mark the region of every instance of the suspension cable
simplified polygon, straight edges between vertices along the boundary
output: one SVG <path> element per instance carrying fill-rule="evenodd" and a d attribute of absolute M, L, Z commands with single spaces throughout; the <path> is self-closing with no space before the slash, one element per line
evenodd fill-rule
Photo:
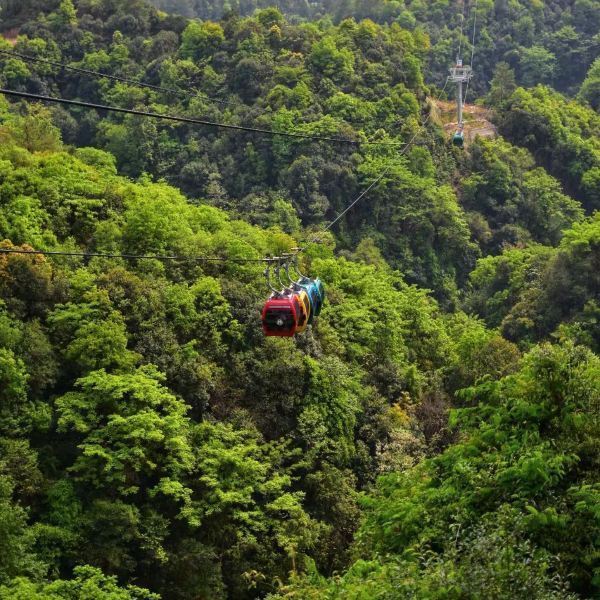
<path fill-rule="evenodd" d="M 134 115 L 151 118 L 232 130 L 276 136 L 305 139 L 316 141 L 356 145 L 364 144 L 369 142 L 362 142 L 345 138 L 339 138 L 323 136 L 318 136 L 296 132 L 286 132 L 209 121 L 188 117 L 157 113 L 148 111 L 91 103 L 83 101 L 54 97 L 0 88 L 0 94 L 32 100 L 61 104 L 111 112 Z M 391 143 L 381 142 L 370 142 L 373 144 L 391 145 Z"/>
<path fill-rule="evenodd" d="M 0 54 L 17 57 L 25 61 L 51 65 L 66 70 L 99 78 L 103 78 L 132 85 L 138 87 L 175 95 L 188 97 L 192 97 L 197 93 L 212 101 L 222 104 L 230 104 L 231 101 L 215 98 L 199 91 L 192 93 L 185 91 L 151 84 L 141 81 L 84 68 L 76 67 L 48 59 L 24 54 L 13 50 L 11 51 L 0 49 Z"/>
<path fill-rule="evenodd" d="M 313 135 L 296 132 L 288 132 L 215 122 L 189 117 L 178 116 L 134 109 L 130 109 L 108 105 L 96 104 L 78 100 L 74 100 L 0 88 L 0 94 L 31 100 L 75 106 L 97 110 L 119 113 L 197 125 L 266 135 L 309 140 L 314 141 L 341 144 L 347 144 L 355 146 L 386 146 L 395 147 L 402 144 L 402 142 L 386 141 L 364 141 L 333 137 Z"/>
<path fill-rule="evenodd" d="M 0 53 L 9 56 L 14 56 L 26 61 L 51 65 L 63 69 L 99 78 L 104 78 L 115 81 L 126 83 L 130 85 L 176 95 L 183 97 L 193 98 L 196 93 L 213 102 L 225 105 L 231 105 L 236 102 L 231 99 L 222 99 L 211 96 L 202 91 L 196 90 L 192 93 L 172 88 L 168 88 L 128 78 L 113 75 L 103 72 L 73 66 L 51 60 L 24 54 L 18 52 L 13 50 L 11 51 L 0 49 Z M 352 119 L 354 120 L 343 119 L 348 123 L 352 125 L 358 124 L 362 125 L 371 119 Z M 390 142 L 385 145 L 400 145 L 402 142 Z M 362 142 L 365 144 L 371 142 Z"/>
<path fill-rule="evenodd" d="M 0 88 L 0 94 L 27 99 L 68 105 L 172 121 L 269 135 L 355 145 L 397 146 L 402 142 L 363 142 L 356 140 L 311 135 L 294 132 L 285 132 L 213 122 L 192 118 L 98 104 Z M 88 258 L 116 258 L 128 260 L 151 259 L 166 261 L 194 262 L 276 263 L 281 258 L 245 259 L 237 259 L 221 257 L 199 257 L 98 253 L 24 250 L 0 248 L 0 254 L 10 254 L 56 256 Z M 1 54 L 18 56 L 23 59 L 41 62 L 90 75 L 103 77 L 169 93 L 181 93 L 179 91 L 85 69 L 73 67 L 49 60 L 32 57 L 15 52 L 0 50 Z M 321 235 L 327 232 L 378 185 L 392 168 L 391 161 L 376 179 L 332 221 L 322 228 Z M 405 154 L 431 119 L 431 111 L 412 137 L 404 146 L 398 156 Z M 461 44 L 466 2 L 463 0 L 463 17 L 461 23 Z M 307 243 L 321 243 L 321 238 L 314 238 Z M 440 93 L 440 96 L 445 90 L 448 83 L 448 77 Z M 305 248 L 296 248 L 295 255 L 303 252 Z M 474 24 L 473 40 L 475 36 L 475 22 Z M 459 55 L 461 50 L 461 45 L 459 45 Z"/>
<path fill-rule="evenodd" d="M 0 248 L 0 254 L 37 255 L 55 257 L 72 257 L 88 259 L 95 258 L 117 259 L 130 260 L 139 260 L 150 259 L 162 261 L 201 263 L 228 263 L 245 264 L 249 263 L 262 264 L 266 263 L 269 264 L 279 261 L 279 257 L 273 257 L 250 259 L 227 257 L 199 256 L 157 255 L 84 252 L 50 251 L 30 250 L 15 248 Z"/>
<path fill-rule="evenodd" d="M 377 178 L 333 220 L 323 227 L 317 237 L 314 237 L 306 242 L 308 244 L 319 243 L 323 242 L 321 236 L 332 228 L 336 224 L 351 210 L 373 190 L 384 178 L 388 174 L 392 167 L 392 162 L 389 162 Z M 404 155 L 412 145 L 422 130 L 424 130 L 431 118 L 432 112 L 430 111 L 426 118 L 412 137 L 405 145 L 399 153 L 398 156 Z M 438 99 L 444 93 L 447 86 L 449 78 L 446 78 L 446 82 L 438 95 Z M 304 251 L 304 247 L 294 249 L 296 255 Z"/>
<path fill-rule="evenodd" d="M 462 0 L 463 7 L 462 8 L 462 14 L 460 26 L 460 31 L 458 51 L 457 58 L 461 58 L 462 47 L 462 43 L 464 30 L 464 26 L 466 14 L 466 4 L 467 0 Z"/>
<path fill-rule="evenodd" d="M 470 65 L 472 69 L 474 63 L 475 49 L 475 44 L 477 28 L 477 14 L 478 0 L 475 0 L 474 11 L 473 26 L 471 46 L 471 58 Z M 464 98 L 463 106 L 466 104 L 470 85 L 471 79 L 470 77 L 467 81 Z"/>

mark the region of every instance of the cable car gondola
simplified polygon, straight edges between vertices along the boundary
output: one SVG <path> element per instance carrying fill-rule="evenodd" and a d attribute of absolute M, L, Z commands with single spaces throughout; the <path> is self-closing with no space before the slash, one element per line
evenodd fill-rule
<path fill-rule="evenodd" d="M 279 291 L 271 285 L 270 272 L 270 268 L 268 265 L 264 273 L 268 286 L 272 292 L 271 296 L 264 305 L 262 313 L 262 324 L 264 334 L 269 337 L 293 337 L 296 333 L 298 329 L 298 323 L 301 316 L 301 309 L 299 300 L 297 296 L 286 292 L 286 290 Z"/>
<path fill-rule="evenodd" d="M 462 148 L 464 147 L 464 133 L 461 131 L 457 130 L 454 135 L 452 139 L 452 144 L 457 147 Z"/>
<path fill-rule="evenodd" d="M 301 333 L 305 332 L 308 326 L 311 313 L 311 305 L 309 297 L 306 291 L 303 289 L 298 292 L 293 292 L 293 296 L 295 296 L 298 300 L 300 308 L 300 313 L 298 319 L 297 329 L 297 333 Z"/>
<path fill-rule="evenodd" d="M 325 294 L 323 283 L 319 280 L 313 280 L 302 275 L 299 271 L 297 265 L 297 258 L 294 262 L 295 268 L 301 278 L 296 282 L 289 275 L 290 256 L 274 259 L 276 265 L 274 270 L 282 289 L 273 288 L 270 277 L 270 265 L 266 268 L 264 274 L 272 294 L 263 307 L 262 318 L 263 331 L 266 336 L 283 337 L 292 337 L 298 333 L 303 333 L 321 311 Z M 281 268 L 284 263 L 289 283 L 284 283 L 281 278 Z"/>
<path fill-rule="evenodd" d="M 296 271 L 299 277 L 298 281 L 294 281 L 290 275 L 289 268 L 292 263 L 291 261 L 287 261 L 285 268 L 286 274 L 294 291 L 299 292 L 304 289 L 308 297 L 310 304 L 310 311 L 308 319 L 308 324 L 312 324 L 316 316 L 320 314 L 322 306 L 322 298 L 319 289 L 319 285 L 313 280 L 301 274 L 297 266 L 297 258 L 293 263 Z"/>
<path fill-rule="evenodd" d="M 283 294 L 296 296 L 299 303 L 300 311 L 298 314 L 296 333 L 303 333 L 307 329 L 311 315 L 311 301 L 306 290 L 291 279 L 289 275 L 289 262 L 286 263 L 285 270 L 291 285 L 288 285 L 283 282 L 281 278 L 281 272 L 282 262 L 279 262 L 275 268 L 275 273 L 279 282 L 283 289 Z"/>
<path fill-rule="evenodd" d="M 309 324 L 312 324 L 317 316 L 320 314 L 322 304 L 320 295 L 317 287 L 313 281 L 308 283 L 304 283 L 300 284 L 306 291 L 310 300 L 311 306 L 311 313 L 309 319 Z"/>
<path fill-rule="evenodd" d="M 262 320 L 264 335 L 271 337 L 293 337 L 296 333 L 298 329 L 298 321 L 301 310 L 298 298 L 294 295 L 286 295 L 274 293 L 265 304 L 262 314 Z"/>
<path fill-rule="evenodd" d="M 313 280 L 313 284 L 317 292 L 319 297 L 319 301 L 317 309 L 315 313 L 315 317 L 319 316 L 321 312 L 325 299 L 326 295 L 325 288 L 321 280 L 318 278 Z"/>

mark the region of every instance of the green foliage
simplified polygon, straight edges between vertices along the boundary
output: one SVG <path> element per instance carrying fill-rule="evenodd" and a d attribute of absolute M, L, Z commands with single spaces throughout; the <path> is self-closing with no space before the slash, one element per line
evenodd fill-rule
<path fill-rule="evenodd" d="M 566 337 L 587 345 L 597 351 L 600 338 L 598 329 L 597 310 L 598 279 L 596 269 L 598 250 L 598 238 L 599 213 L 567 231 L 558 249 L 552 251 L 546 248 L 532 248 L 524 250 L 507 250 L 501 256 L 482 259 L 471 275 L 472 288 L 468 301 L 468 306 L 482 316 L 490 326 L 500 326 L 503 332 L 509 339 L 535 341 L 554 335 L 560 338 Z"/>
<path fill-rule="evenodd" d="M 372 158 L 361 165 L 360 170 L 366 182 L 373 181 L 384 168 L 389 165 L 388 172 L 379 186 L 379 192 L 370 206 L 362 208 L 371 213 L 375 229 L 381 237 L 384 257 L 390 259 L 390 263 L 406 275 L 408 280 L 424 286 L 430 283 L 445 303 L 450 305 L 455 299 L 455 285 L 465 277 L 478 253 L 478 249 L 471 241 L 464 213 L 459 206 L 453 190 L 448 186 L 436 186 L 427 165 L 428 155 L 424 155 L 425 164 L 417 169 L 422 173 L 416 174 L 411 172 L 403 159 L 386 159 Z M 359 209 L 351 218 L 351 224 L 360 225 L 362 215 Z M 370 228 L 358 228 L 358 235 L 372 232 Z M 395 202 L 398 197 L 402 197 L 402 203 Z M 410 159 L 415 160 L 417 155 L 413 154 Z"/>
<path fill-rule="evenodd" d="M 191 21 L 182 34 L 181 54 L 185 58 L 197 60 L 204 58 L 214 52 L 225 40 L 223 29 L 219 24 L 208 22 L 200 23 L 195 21 Z"/>
<path fill-rule="evenodd" d="M 42 7 L 8 2 L 8 16 L 20 26 L 16 51 L 172 88 L 169 93 L 0 57 L 0 83 L 19 89 L 260 128 L 389 143 L 348 145 L 249 134 L 114 114 L 0 103 L 0 249 L 262 259 L 304 244 L 302 271 L 321 276 L 328 290 L 324 311 L 307 333 L 294 340 L 263 338 L 259 312 L 267 292 L 260 263 L 136 260 L 0 253 L 0 536 L 9 548 L 0 557 L 0 598 L 148 598 L 248 600 L 280 592 L 296 598 L 568 598 L 598 595 L 598 489 L 597 438 L 599 321 L 598 214 L 590 214 L 600 200 L 597 113 L 546 88 L 515 89 L 518 83 L 550 80 L 562 91 L 575 92 L 593 58 L 597 16 L 592 2 L 478 2 L 477 95 L 495 72 L 488 101 L 513 145 L 503 140 L 476 140 L 461 154 L 446 145 L 435 117 L 419 127 L 430 106 L 425 80 L 436 83 L 455 52 L 459 15 L 453 3 L 343 1 L 280 4 L 282 11 L 331 17 L 303 23 L 257 1 L 178 2 L 178 10 L 218 19 L 223 8 L 234 10 L 219 22 L 184 19 L 158 12 L 140 0 L 55 0 Z M 593 67 L 579 97 L 593 106 Z M 348 203 L 373 183 L 369 193 L 346 214 Z M 320 229 L 344 212 L 331 232 Z"/>
<path fill-rule="evenodd" d="M 597 58 L 589 70 L 586 78 L 582 84 L 579 94 L 579 98 L 587 103 L 596 110 L 600 110 L 600 58 Z"/>
<path fill-rule="evenodd" d="M 31 529 L 27 528 L 27 512 L 18 504 L 13 501 L 12 496 L 15 484 L 10 478 L 0 474 L 0 533 L 2 537 L 4 549 L 0 558 L 0 584 L 4 584 L 12 578 L 19 575 L 30 575 L 38 578 L 43 572 L 43 566 L 37 558 L 32 548 L 34 540 Z"/>
<path fill-rule="evenodd" d="M 343 81 L 351 77 L 353 73 L 353 59 L 352 54 L 348 49 L 336 47 L 335 39 L 330 38 L 326 38 L 315 44 L 308 58 L 310 64 L 320 73 L 334 80 Z"/>
<path fill-rule="evenodd" d="M 420 68 L 426 41 L 422 34 L 403 31 L 397 26 L 347 20 L 339 25 L 320 28 L 287 23 L 279 12 L 266 9 L 252 18 L 186 22 L 157 13 L 139 3 L 127 7 L 122 3 L 84 3 L 79 9 L 79 20 L 57 27 L 56 15 L 69 13 L 67 1 L 48 16 L 25 26 L 14 50 L 120 76 L 149 81 L 183 92 L 181 96 L 133 87 L 117 81 L 92 81 L 67 70 L 52 81 L 58 69 L 49 67 L 33 72 L 27 65 L 9 57 L 0 57 L 0 74 L 26 89 L 133 108 L 165 111 L 236 124 L 248 124 L 267 129 L 300 128 L 307 134 L 356 138 L 385 129 L 400 142 L 414 133 L 415 121 L 398 131 L 397 116 L 417 118 L 424 85 Z M 222 132 L 121 115 L 78 114 L 58 108 L 52 113 L 65 141 L 81 146 L 99 146 L 116 157 L 119 171 L 137 179 L 145 173 L 178 185 L 195 202 L 199 197 L 262 226 L 281 225 L 287 232 L 328 217 L 334 207 L 360 191 L 350 148 L 331 149 L 330 145 L 273 138 L 259 140 L 248 137 L 238 143 L 237 134 L 221 138 Z M 10 115 L 7 121 L 8 134 L 33 151 L 59 149 L 56 128 L 47 127 L 40 114 L 31 119 Z M 13 241 L 52 245 L 54 240 L 44 240 L 45 209 L 27 199 L 18 199 L 7 216 L 27 210 L 36 226 L 15 231 L 7 225 L 5 235 Z M 76 153 L 87 166 L 100 166 L 102 158 L 81 150 Z M 265 110 L 249 114 L 247 103 L 255 102 Z M 263 209 L 256 197 L 269 199 Z M 93 25 L 106 21 L 99 31 Z M 88 177 L 79 177 L 82 186 Z"/>
<path fill-rule="evenodd" d="M 597 594 L 597 561 L 592 548 L 599 524 L 588 516 L 598 478 L 594 453 L 599 395 L 600 363 L 589 351 L 568 344 L 564 346 L 540 346 L 524 358 L 519 372 L 496 382 L 486 382 L 462 393 L 470 407 L 456 411 L 451 420 L 462 429 L 461 439 L 442 454 L 402 474 L 387 475 L 379 480 L 375 495 L 366 500 L 367 515 L 359 533 L 357 550 L 363 557 L 382 556 L 381 562 L 358 562 L 340 580 L 328 582 L 307 578 L 299 581 L 291 597 L 360 597 L 364 590 L 383 598 L 397 597 L 398 589 L 408 596 L 446 598 L 476 597 L 492 592 L 496 597 L 570 598 L 567 582 L 586 598 Z"/>
<path fill-rule="evenodd" d="M 185 437 L 185 406 L 158 384 L 156 372 L 146 368 L 129 375 L 108 375 L 103 371 L 94 372 L 77 382 L 78 391 L 69 392 L 56 400 L 59 432 L 73 431 L 82 436 L 79 446 L 81 453 L 71 468 L 77 477 L 95 487 L 110 489 L 122 496 L 140 492 L 137 483 L 149 478 L 176 478 L 177 474 L 191 467 L 191 451 L 187 445 Z"/>
<path fill-rule="evenodd" d="M 438 306 L 424 291 L 409 286 L 379 258 L 373 266 L 335 258 L 325 248 L 309 260 L 327 283 L 331 303 L 311 333 L 296 346 L 281 340 L 263 340 L 258 328 L 259 305 L 265 293 L 260 264 L 164 264 L 147 259 L 134 264 L 95 258 L 86 264 L 75 258 L 49 260 L 41 256 L 3 255 L 0 264 L 0 334 L 3 381 L 1 444 L 7 457 L 0 470 L 20 482 L 13 493 L 33 509 L 29 546 L 52 579 L 83 563 L 160 593 L 186 598 L 199 596 L 248 598 L 272 590 L 273 582 L 301 569 L 311 555 L 325 571 L 343 567 L 359 519 L 358 486 L 373 479 L 381 461 L 412 463 L 425 452 L 418 418 L 403 411 L 419 401 L 432 379 L 445 377 L 446 362 L 456 355 Z M 23 150 L 10 138 L 1 151 L 12 168 L 3 171 L 0 192 L 7 201 L 26 192 L 50 228 L 42 238 L 53 249 L 85 248 L 114 252 L 199 254 L 254 258 L 286 251 L 296 243 L 278 228 L 260 230 L 205 204 L 192 204 L 167 183 L 132 182 L 117 176 L 110 155 L 89 149 L 40 154 Z M 22 566 L 8 575 L 31 577 L 10 582 L 19 593 L 46 593 L 46 584 Z M 274 198 L 275 217 L 293 231 L 300 228 L 283 199 Z M 411 164 L 426 177 L 431 175 L 429 154 L 415 153 Z"/>
<path fill-rule="evenodd" d="M 49 15 L 49 23 L 53 28 L 58 29 L 68 26 L 76 25 L 77 19 L 76 10 L 73 4 L 72 0 L 61 0 L 57 10 Z"/>
<path fill-rule="evenodd" d="M 159 600 L 160 596 L 151 593 L 141 588 L 131 585 L 124 587 L 119 586 L 116 577 L 105 577 L 100 570 L 87 566 L 81 566 L 74 569 L 74 579 L 68 580 L 59 580 L 45 584 L 39 584 L 25 578 L 16 578 L 8 585 L 0 587 L 0 598 L 4 599 L 21 600 L 66 600 L 73 598 L 104 600 Z"/>
<path fill-rule="evenodd" d="M 18 117 L 9 122 L 8 128 L 14 136 L 17 142 L 28 150 L 32 152 L 55 151 L 59 149 L 61 144 L 59 131 L 52 123 L 49 111 L 41 106 L 35 106 L 30 109 L 28 116 Z"/>
<path fill-rule="evenodd" d="M 556 61 L 556 57 L 553 53 L 542 47 L 538 46 L 532 46 L 532 47 L 524 49 L 520 58 L 520 67 L 522 83 L 526 86 L 531 87 L 537 84 L 551 83 L 554 76 L 554 70 Z"/>
<path fill-rule="evenodd" d="M 595 0 L 536 1 L 528 2 L 517 0 L 511 2 L 486 0 L 466 6 L 465 20 L 462 24 L 462 6 L 448 1 L 430 3 L 419 0 L 398 1 L 394 0 L 323 0 L 319 2 L 308 2 L 304 0 L 281 0 L 277 7 L 293 21 L 343 22 L 350 15 L 358 21 L 366 19 L 385 24 L 395 23 L 407 30 L 426 34 L 431 46 L 430 58 L 426 67 L 427 80 L 433 79 L 441 88 L 460 41 L 467 57 L 471 51 L 471 33 L 475 25 L 477 78 L 472 83 L 478 94 L 488 91 L 494 73 L 499 65 L 506 65 L 517 71 L 520 84 L 528 86 L 553 81 L 561 91 L 575 92 L 585 77 L 585 72 L 597 56 L 598 48 L 597 33 L 600 29 L 600 14 Z M 205 19 L 221 19 L 231 10 L 243 15 L 260 14 L 260 10 L 270 5 L 269 0 L 230 0 L 226 3 L 209 0 L 152 0 L 161 9 L 187 16 L 195 16 Z M 270 25 L 273 20 L 262 20 Z"/>
<path fill-rule="evenodd" d="M 515 74 L 507 62 L 499 62 L 496 66 L 493 78 L 490 85 L 490 91 L 487 98 L 489 104 L 493 107 L 501 107 L 506 100 L 512 95 L 516 88 Z"/>
<path fill-rule="evenodd" d="M 598 133 L 600 129 L 600 116 L 593 110 L 573 101 L 568 101 L 548 88 L 539 86 L 533 90 L 518 89 L 506 104 L 501 116 L 500 132 L 510 140 L 518 142 L 535 153 L 537 159 L 562 181 L 566 190 L 582 201 L 585 207 L 590 210 L 597 209 L 598 191 L 596 185 L 597 181 L 593 174 L 600 164 L 600 150 Z"/>
<path fill-rule="evenodd" d="M 473 143 L 469 157 L 469 169 L 473 174 L 463 180 L 463 204 L 474 216 L 486 218 L 485 226 L 479 220 L 472 223 L 472 230 L 484 248 L 497 250 L 505 246 L 532 241 L 546 245 L 558 245 L 562 232 L 583 217 L 583 212 L 578 202 L 564 194 L 558 181 L 549 176 L 542 168 L 535 168 L 533 159 L 527 151 L 514 147 L 502 140 L 478 140 Z"/>

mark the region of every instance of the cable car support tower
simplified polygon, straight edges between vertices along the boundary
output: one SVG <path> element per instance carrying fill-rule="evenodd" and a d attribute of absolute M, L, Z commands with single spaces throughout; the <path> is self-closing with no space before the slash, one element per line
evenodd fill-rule
<path fill-rule="evenodd" d="M 455 65 L 450 70 L 449 80 L 457 85 L 457 106 L 458 126 L 453 138 L 453 144 L 460 147 L 464 146 L 464 122 L 463 117 L 464 101 L 464 86 L 468 86 L 473 74 L 472 67 L 464 65 L 462 59 L 458 57 Z"/>
<path fill-rule="evenodd" d="M 459 43 L 455 66 L 450 67 L 448 81 L 456 84 L 457 88 L 457 129 L 453 137 L 452 143 L 456 146 L 460 147 L 464 147 L 464 124 L 463 113 L 470 82 L 473 76 L 473 70 L 472 66 L 474 61 L 477 20 L 477 10 L 478 0 L 475 0 L 474 10 L 468 12 L 473 13 L 473 27 L 471 53 L 471 65 L 464 65 L 462 58 L 462 43 L 465 20 L 465 12 L 467 0 L 462 0 L 462 17 L 460 26 Z"/>

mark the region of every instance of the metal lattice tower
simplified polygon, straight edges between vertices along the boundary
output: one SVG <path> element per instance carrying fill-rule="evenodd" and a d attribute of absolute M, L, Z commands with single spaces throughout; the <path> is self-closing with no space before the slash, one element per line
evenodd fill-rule
<path fill-rule="evenodd" d="M 458 58 L 455 66 L 450 69 L 449 80 L 457 84 L 457 100 L 458 122 L 459 131 L 463 129 L 463 107 L 464 103 L 463 98 L 463 86 L 468 83 L 473 76 L 472 67 L 463 65 L 462 59 Z"/>

